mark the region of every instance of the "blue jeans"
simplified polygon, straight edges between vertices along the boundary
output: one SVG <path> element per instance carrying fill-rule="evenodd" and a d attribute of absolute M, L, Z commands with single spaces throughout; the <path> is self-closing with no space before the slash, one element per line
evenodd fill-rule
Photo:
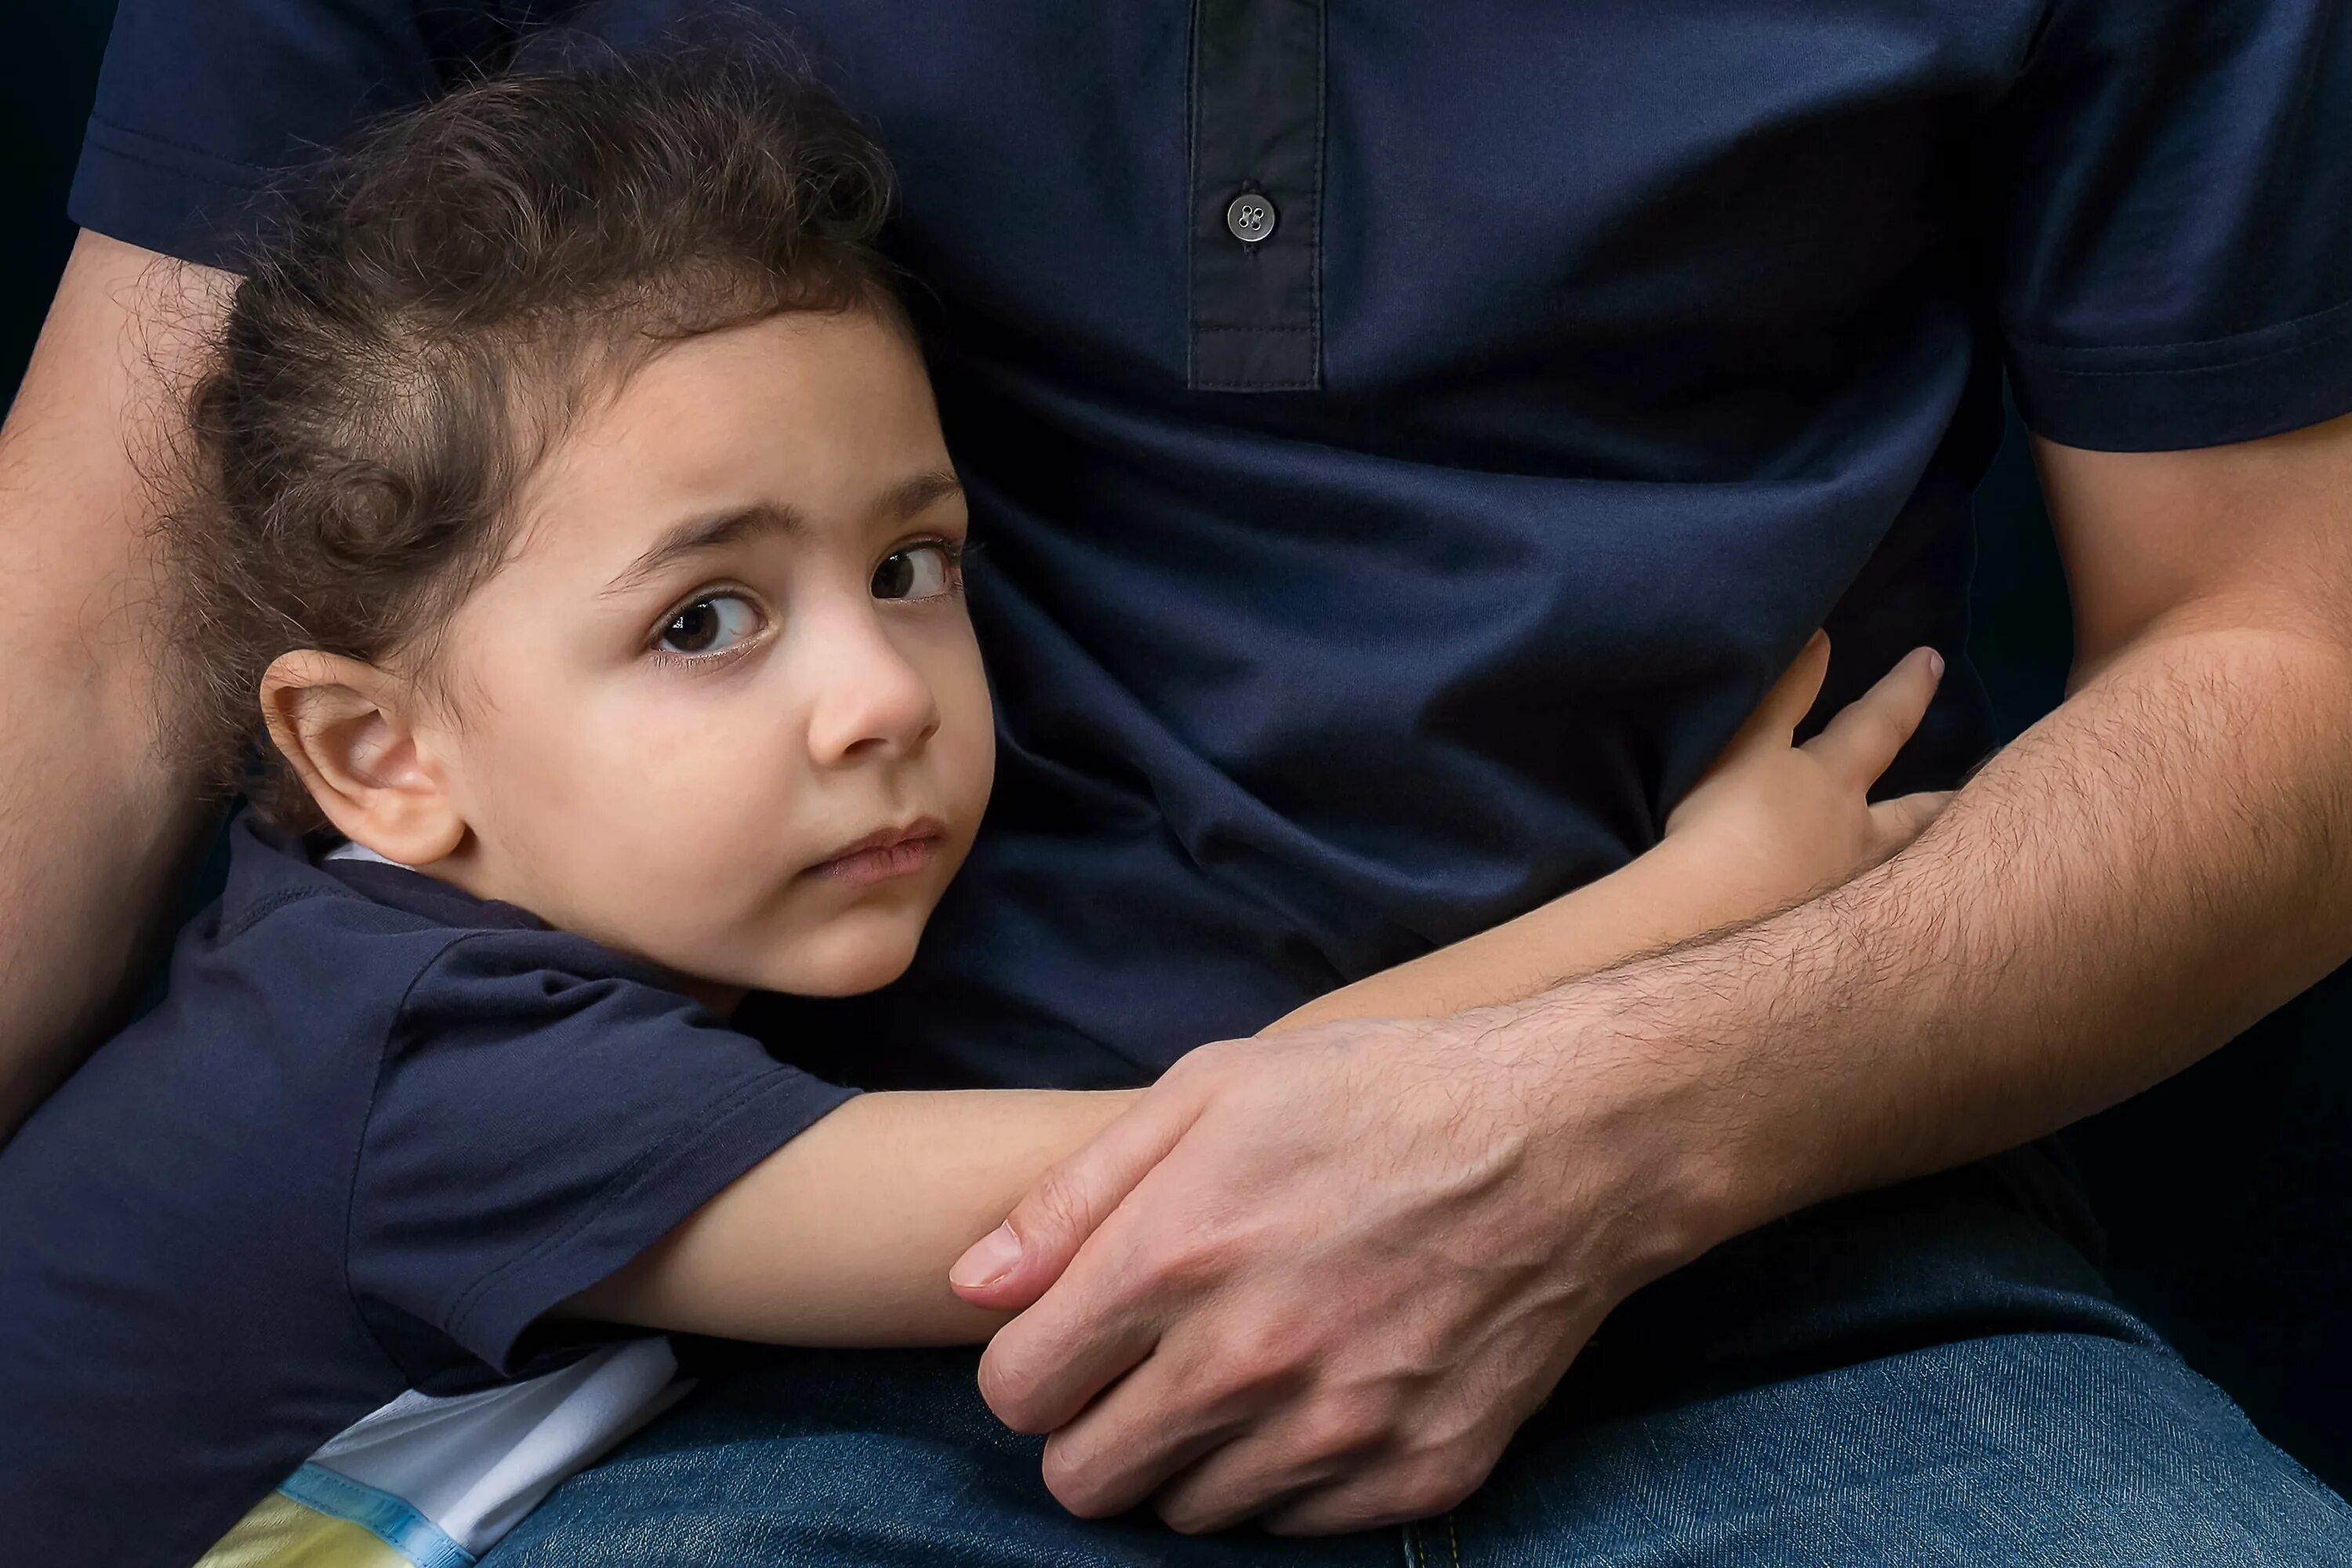
<path fill-rule="evenodd" d="M 1512 1568 L 1942 1564 L 2189 1565 L 2352 1564 L 2352 1509 L 2255 1432 L 2229 1400 L 2109 1299 L 2094 1268 L 1998 1174 L 1982 1167 L 1814 1209 L 1727 1246 L 1632 1299 L 1612 1318 L 1480 1491 L 1451 1515 L 1404 1529 L 1318 1541 L 1277 1540 L 1252 1531 L 1180 1538 L 1142 1512 L 1108 1522 L 1066 1516 L 1038 1482 L 1039 1442 L 1002 1429 L 973 1391 L 974 1352 L 744 1352 L 677 1410 L 559 1491 L 486 1559 L 485 1568 L 746 1568 L 758 1563 L 808 1568 L 1068 1568 L 1150 1563 L 1173 1568 Z"/>

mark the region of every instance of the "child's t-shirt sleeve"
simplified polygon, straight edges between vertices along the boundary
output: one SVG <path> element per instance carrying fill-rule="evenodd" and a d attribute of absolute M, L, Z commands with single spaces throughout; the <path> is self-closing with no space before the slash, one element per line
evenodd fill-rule
<path fill-rule="evenodd" d="M 1976 142 L 1981 224 L 2008 366 L 2027 424 L 2062 444 L 2117 451 L 2189 448 L 2250 439 L 2320 422 L 2352 410 L 2352 7 L 2295 0 L 2053 0 L 2011 91 L 1989 114 Z"/>
<path fill-rule="evenodd" d="M 594 945 L 557 931 L 494 931 L 455 942 L 411 987 L 386 1047 L 355 1167 L 346 1258 L 354 1299 L 373 1319 L 387 1309 L 431 1327 L 505 1375 L 515 1372 L 525 1331 L 548 1310 L 615 1271 L 741 1174 L 854 1093 L 787 1067 L 684 997 L 643 980 L 599 970 Z"/>

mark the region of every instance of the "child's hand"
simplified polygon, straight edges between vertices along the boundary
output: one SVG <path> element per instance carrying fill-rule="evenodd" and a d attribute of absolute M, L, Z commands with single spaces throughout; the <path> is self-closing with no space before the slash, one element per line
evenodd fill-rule
<path fill-rule="evenodd" d="M 1819 631 L 1769 692 L 1709 771 L 1669 814 L 1664 827 L 1670 838 L 1706 844 L 1710 861 L 1729 869 L 1741 866 L 1772 902 L 1786 902 L 1838 883 L 1895 854 L 1917 836 L 1950 799 L 1949 794 L 1916 794 L 1871 805 L 1866 794 L 1915 731 L 1941 679 L 1944 661 L 1931 648 L 1916 649 L 1806 744 L 1792 745 L 1793 731 L 1818 697 L 1829 660 L 1829 639 Z"/>

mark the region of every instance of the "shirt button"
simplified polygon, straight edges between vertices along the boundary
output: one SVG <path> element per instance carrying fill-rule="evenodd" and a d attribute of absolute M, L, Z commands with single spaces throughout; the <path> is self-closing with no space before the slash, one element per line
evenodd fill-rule
<path fill-rule="evenodd" d="M 1272 233 L 1278 215 L 1270 198 L 1261 193 L 1245 193 L 1234 198 L 1226 210 L 1225 220 L 1230 232 L 1244 244 L 1254 245 L 1266 238 Z"/>

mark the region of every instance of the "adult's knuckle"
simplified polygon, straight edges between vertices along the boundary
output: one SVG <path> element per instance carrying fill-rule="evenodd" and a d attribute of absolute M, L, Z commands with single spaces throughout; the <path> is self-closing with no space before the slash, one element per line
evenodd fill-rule
<path fill-rule="evenodd" d="M 1232 1054 L 1230 1044 L 1223 1042 L 1215 1042 L 1196 1047 L 1185 1052 L 1162 1073 L 1153 1092 L 1181 1095 L 1206 1092 L 1225 1075 Z"/>
<path fill-rule="evenodd" d="M 1024 1232 L 1024 1242 L 1057 1238 L 1084 1230 L 1087 1207 L 1086 1196 L 1076 1174 L 1064 1165 L 1049 1169 L 1024 1200 L 1014 1222 L 1015 1232 Z"/>
<path fill-rule="evenodd" d="M 1248 1350 L 1237 1350 L 1200 1369 L 1187 1383 L 1198 1409 L 1225 1416 L 1241 1415 L 1259 1406 L 1278 1380 L 1276 1369 L 1264 1357 Z"/>
<path fill-rule="evenodd" d="M 1182 1496 L 1155 1501 L 1154 1508 L 1169 1529 L 1179 1534 L 1195 1536 L 1216 1532 L 1240 1521 L 1238 1516 L 1227 1506 L 1218 1502 Z"/>
<path fill-rule="evenodd" d="M 1067 1511 L 1080 1518 L 1097 1518 L 1118 1510 L 1113 1489 L 1118 1478 L 1099 1456 L 1071 1443 L 1048 1443 L 1041 1463 L 1041 1474 L 1047 1490 Z"/>
<path fill-rule="evenodd" d="M 1141 1248 L 1125 1271 L 1129 1283 L 1148 1296 L 1185 1299 L 1199 1295 L 1232 1274 L 1242 1255 L 1241 1240 L 1227 1228 L 1212 1221 L 1189 1226 L 1181 1234 Z"/>
<path fill-rule="evenodd" d="M 1381 1510 L 1385 1516 L 1400 1522 L 1433 1517 L 1447 1512 L 1469 1495 L 1471 1489 L 1457 1489 L 1433 1480 L 1417 1479 L 1402 1485 L 1392 1493 L 1389 1506 Z"/>
<path fill-rule="evenodd" d="M 1046 1480 L 1047 1490 L 1066 1512 L 1079 1519 L 1097 1519 L 1109 1517 L 1122 1510 L 1119 1505 L 1111 1500 L 1108 1488 L 1090 1471 L 1079 1471 Z"/>
<path fill-rule="evenodd" d="M 1484 1482 L 1492 1462 L 1451 1447 L 1416 1456 L 1402 1464 L 1388 1501 L 1404 1518 L 1425 1518 L 1450 1510 L 1470 1497 Z"/>
<path fill-rule="evenodd" d="M 976 1380 L 983 1401 L 1001 1422 L 1016 1432 L 1035 1433 L 1047 1429 L 1040 1418 L 1042 1412 L 1041 1364 L 1034 1362 L 1024 1344 L 1007 1345 L 1001 1338 L 982 1357 Z"/>
<path fill-rule="evenodd" d="M 1301 1421 L 1297 1445 L 1298 1458 L 1304 1464 L 1351 1457 L 1381 1447 L 1391 1442 L 1395 1433 L 1394 1418 L 1387 1402 L 1361 1393 L 1330 1394 L 1314 1401 Z"/>

